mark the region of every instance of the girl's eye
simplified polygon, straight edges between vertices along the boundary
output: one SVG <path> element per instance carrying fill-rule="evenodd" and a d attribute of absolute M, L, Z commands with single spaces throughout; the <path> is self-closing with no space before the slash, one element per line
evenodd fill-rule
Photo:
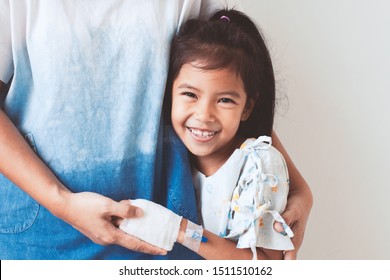
<path fill-rule="evenodd" d="M 188 92 L 183 92 L 182 95 L 188 97 L 192 98 L 196 98 L 196 95 L 194 93 Z"/>
<path fill-rule="evenodd" d="M 233 100 L 229 98 L 221 98 L 219 101 L 219 102 L 224 103 L 231 103 L 235 104 L 236 102 Z"/>

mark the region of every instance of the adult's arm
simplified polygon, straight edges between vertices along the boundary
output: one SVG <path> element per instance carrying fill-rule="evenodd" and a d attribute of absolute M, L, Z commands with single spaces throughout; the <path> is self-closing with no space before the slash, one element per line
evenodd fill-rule
<path fill-rule="evenodd" d="M 122 246 L 128 249 L 151 254 L 165 254 L 165 251 L 126 234 L 113 225 L 112 220 L 117 217 L 122 218 L 130 218 L 142 215 L 142 210 L 133 206 L 117 202 L 98 194 L 89 192 L 73 193 L 63 185 L 33 151 L 3 110 L 0 109 L 0 172 L 39 203 L 45 207 L 54 215 L 68 223 L 77 229 L 93 241 L 98 244 L 104 245 L 115 244 Z M 4 83 L 0 81 L 0 92 L 4 91 L 6 87 Z"/>
<path fill-rule="evenodd" d="M 273 130 L 272 137 L 274 147 L 281 152 L 285 159 L 288 169 L 290 180 L 290 189 L 286 209 L 281 215 L 294 233 L 292 241 L 296 250 L 286 252 L 283 259 L 295 259 L 303 241 L 306 226 L 313 203 L 313 198 L 312 193 L 308 184 L 295 165 L 279 139 L 275 132 Z M 284 231 L 280 223 L 275 223 L 275 229 L 280 232 Z"/>

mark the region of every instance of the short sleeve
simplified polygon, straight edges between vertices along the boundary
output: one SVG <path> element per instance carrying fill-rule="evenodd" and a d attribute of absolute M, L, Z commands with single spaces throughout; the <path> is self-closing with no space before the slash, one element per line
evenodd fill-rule
<path fill-rule="evenodd" d="M 11 28 L 10 11 L 9 0 L 0 0 L 0 35 L 1 33 L 0 40 L 0 80 L 7 84 L 11 77 L 13 73 L 12 47 L 11 40 Z"/>
<path fill-rule="evenodd" d="M 278 250 L 290 250 L 294 248 L 290 239 L 293 235 L 291 230 L 282 218 L 280 214 L 285 208 L 287 200 L 288 190 L 288 171 L 283 157 L 275 148 L 271 146 L 272 142 L 271 137 L 263 136 L 255 140 L 246 141 L 242 147 L 246 154 L 246 160 L 240 178 L 232 196 L 231 209 L 229 216 L 228 228 L 229 232 L 228 238 L 237 239 L 237 248 L 251 248 L 256 256 L 256 247 Z M 281 222 L 285 228 L 288 235 L 284 236 L 273 229 L 273 223 L 276 221 Z"/>

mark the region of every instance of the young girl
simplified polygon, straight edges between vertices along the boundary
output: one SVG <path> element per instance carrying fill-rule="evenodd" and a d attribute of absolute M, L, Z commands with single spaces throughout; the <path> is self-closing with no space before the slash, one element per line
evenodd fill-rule
<path fill-rule="evenodd" d="M 282 258 L 282 251 L 294 249 L 290 238 L 293 234 L 280 215 L 286 205 L 288 190 L 288 179 L 287 168 L 281 154 L 271 146 L 271 138 L 263 135 L 271 135 L 273 123 L 275 100 L 275 84 L 271 59 L 261 35 L 253 22 L 246 15 L 234 10 L 218 11 L 209 21 L 191 20 L 184 24 L 179 33 L 173 40 L 167 90 L 167 110 L 171 112 L 171 123 L 176 133 L 190 151 L 193 165 L 193 176 L 198 198 L 200 223 L 205 227 L 204 231 L 185 219 L 175 221 L 176 226 L 164 225 L 159 228 L 170 228 L 181 227 L 177 235 L 176 229 L 171 233 L 171 238 L 185 245 L 206 259 L 215 258 L 219 259 L 230 258 L 235 259 L 246 258 L 277 259 Z M 275 220 L 281 222 L 285 229 L 285 235 L 276 232 L 273 227 Z M 130 228 L 143 226 L 123 223 L 122 228 L 132 234 Z M 159 214 L 164 213 L 160 220 L 166 220 L 164 210 L 160 208 Z M 135 203 L 143 209 L 149 206 Z M 142 234 L 137 235 L 141 238 L 146 236 Z"/>

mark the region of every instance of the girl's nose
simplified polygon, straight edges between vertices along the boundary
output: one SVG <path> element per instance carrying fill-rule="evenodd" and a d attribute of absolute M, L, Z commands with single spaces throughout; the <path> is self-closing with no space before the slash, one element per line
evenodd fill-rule
<path fill-rule="evenodd" d="M 199 102 L 199 103 L 195 110 L 195 115 L 196 119 L 202 122 L 211 122 L 215 121 L 214 112 L 213 107 L 207 102 Z"/>

